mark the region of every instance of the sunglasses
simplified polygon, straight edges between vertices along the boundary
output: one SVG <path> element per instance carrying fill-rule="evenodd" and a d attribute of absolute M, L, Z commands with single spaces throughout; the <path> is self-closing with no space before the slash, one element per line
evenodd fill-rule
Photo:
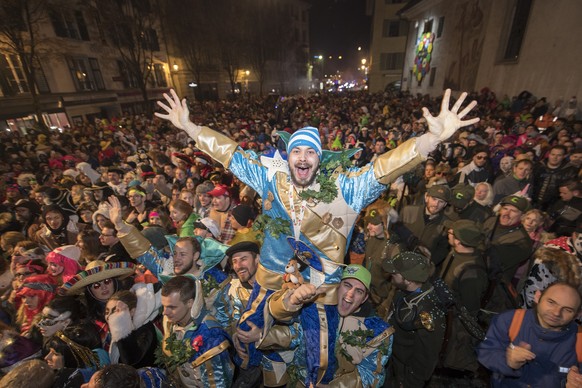
<path fill-rule="evenodd" d="M 475 158 L 478 160 L 488 159 L 487 158 L 487 156 L 476 156 Z"/>
<path fill-rule="evenodd" d="M 94 290 L 98 290 L 99 289 L 103 286 L 107 286 L 112 283 L 112 279 L 106 279 L 102 281 L 101 281 L 91 284 L 91 288 Z"/>

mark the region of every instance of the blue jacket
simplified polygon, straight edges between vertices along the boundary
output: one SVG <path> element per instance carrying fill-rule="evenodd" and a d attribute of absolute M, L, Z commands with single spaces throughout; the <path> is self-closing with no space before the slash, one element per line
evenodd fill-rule
<path fill-rule="evenodd" d="M 510 368 L 506 362 L 506 350 L 509 345 L 509 329 L 514 313 L 514 309 L 503 313 L 493 319 L 490 326 L 485 339 L 477 348 L 478 361 L 492 372 L 491 387 L 564 387 L 566 382 L 567 370 L 578 363 L 575 350 L 577 330 L 577 324 L 572 321 L 564 331 L 549 331 L 539 326 L 534 310 L 527 310 L 519 332 L 514 342 L 517 346 L 521 341 L 531 345 L 531 350 L 537 357 L 517 370 Z"/>

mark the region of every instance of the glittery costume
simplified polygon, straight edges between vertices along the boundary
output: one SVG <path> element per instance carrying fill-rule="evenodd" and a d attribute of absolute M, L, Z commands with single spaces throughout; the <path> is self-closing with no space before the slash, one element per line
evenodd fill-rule
<path fill-rule="evenodd" d="M 234 369 L 229 354 L 230 341 L 227 334 L 213 317 L 202 314 L 204 318 L 198 321 L 194 320 L 184 327 L 169 322 L 165 316 L 163 321 L 164 331 L 163 352 L 167 355 L 171 355 L 171 351 L 166 347 L 166 339 L 173 334 L 186 345 L 192 347 L 195 351 L 187 362 L 179 366 L 175 373 L 179 375 L 179 379 L 186 388 L 197 387 L 227 388 L 231 386 Z"/>
<path fill-rule="evenodd" d="M 329 203 L 319 202 L 315 200 L 303 201 L 291 181 L 287 163 L 277 151 L 272 159 L 263 155 L 260 159 L 253 151 L 244 152 L 232 139 L 203 126 L 199 135 L 195 138 L 198 148 L 220 162 L 242 181 L 256 191 L 263 200 L 263 214 L 273 220 L 278 219 L 293 223 L 291 201 L 296 213 L 305 212 L 300 227 L 299 239 L 308 246 L 322 259 L 301 273 L 307 283 L 324 283 L 320 286 L 328 291 L 309 308 L 305 309 L 305 324 L 321 330 L 318 322 L 332 312 L 325 312 L 337 303 L 336 288 L 342 274 L 342 266 L 355 222 L 361 210 L 380 196 L 390 182 L 422 161 L 422 157 L 417 152 L 415 139 L 409 140 L 396 149 L 381 155 L 373 164 L 347 170 L 339 167 L 332 173 L 332 180 L 338 190 L 338 195 Z M 256 275 L 256 282 L 249 307 L 242 315 L 240 325 L 243 330 L 251 329 L 245 321 L 250 320 L 259 327 L 264 327 L 263 312 L 266 298 L 274 291 L 280 289 L 285 265 L 295 252 L 286 241 L 286 235 L 273 236 L 266 227 L 264 243 L 261 248 L 261 263 Z M 326 373 L 328 362 L 335 358 L 330 356 L 335 339 L 336 330 L 331 330 L 327 345 L 320 342 L 320 335 L 310 331 L 308 338 L 314 340 L 308 354 L 309 374 L 306 384 L 313 382 L 328 383 L 333 376 L 333 372 Z M 250 358 L 256 362 L 262 356 L 251 353 Z M 328 162 L 325 150 L 321 158 L 322 164 Z M 317 182 L 312 188 L 319 191 Z"/>
<path fill-rule="evenodd" d="M 380 318 L 373 315 L 370 304 L 364 304 L 359 310 L 346 317 L 340 317 L 335 306 L 326 306 L 327 318 L 320 317 L 321 328 L 327 332 L 330 337 L 337 338 L 337 342 L 330 344 L 330 357 L 326 375 L 330 375 L 328 385 L 335 387 L 344 388 L 377 387 L 382 386 L 385 378 L 385 366 L 391 354 L 393 328 Z M 313 330 L 302 322 L 302 325 L 290 326 L 301 331 L 298 335 L 290 331 L 287 336 L 278 334 L 282 346 L 286 344 L 292 348 L 297 347 L 292 363 L 290 385 L 293 386 L 294 380 L 305 381 L 310 369 L 306 359 L 309 355 L 307 349 L 313 345 L 302 340 L 305 329 Z M 284 300 L 288 291 L 278 291 L 269 300 L 269 310 L 274 318 L 282 322 L 293 321 L 304 321 L 303 317 L 296 316 L 297 312 L 285 305 Z M 277 337 L 270 333 L 270 342 L 276 341 Z M 303 307 L 303 309 L 318 306 L 312 303 Z M 276 370 L 276 362 L 266 366 Z M 286 338 L 292 338 L 289 342 L 285 343 Z"/>
<path fill-rule="evenodd" d="M 219 269 L 217 265 L 223 260 L 227 247 L 213 239 L 206 238 L 196 237 L 201 247 L 200 260 L 203 267 L 201 279 L 204 291 L 206 309 L 221 323 L 223 327 L 227 327 L 231 318 L 230 305 L 228 299 L 228 293 L 231 277 Z M 175 275 L 173 271 L 173 252 L 178 236 L 174 235 L 166 235 L 171 252 L 156 249 L 135 227 L 130 226 L 127 233 L 119 233 L 118 236 L 121 242 L 132 258 L 142 264 L 163 283 Z M 187 276 L 194 276 L 185 274 Z"/>

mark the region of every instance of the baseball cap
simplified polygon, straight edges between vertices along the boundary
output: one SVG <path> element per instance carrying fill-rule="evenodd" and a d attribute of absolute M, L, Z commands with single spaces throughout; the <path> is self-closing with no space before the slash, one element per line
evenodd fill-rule
<path fill-rule="evenodd" d="M 466 184 L 460 183 L 453 187 L 452 192 L 451 199 L 451 203 L 455 208 L 462 209 L 470 203 L 474 196 L 475 190 L 473 186 Z"/>
<path fill-rule="evenodd" d="M 444 185 L 432 185 L 427 191 L 428 195 L 435 198 L 440 199 L 448 203 L 451 199 L 451 191 L 449 187 Z"/>
<path fill-rule="evenodd" d="M 356 264 L 350 264 L 344 269 L 341 280 L 347 279 L 351 278 L 356 279 L 363 283 L 367 290 L 371 289 L 370 288 L 371 278 L 371 273 L 364 267 L 360 265 Z"/>
<path fill-rule="evenodd" d="M 218 225 L 217 222 L 210 218 L 206 217 L 199 220 L 194 223 L 194 227 L 197 228 L 209 231 L 213 236 L 214 238 L 218 238 L 220 235 L 220 230 Z"/>
<path fill-rule="evenodd" d="M 434 265 L 430 260 L 430 259 L 418 253 L 406 251 L 407 252 L 402 252 L 390 259 L 385 260 L 382 265 L 384 271 L 392 274 L 399 273 L 406 279 L 411 281 L 425 283 L 434 271 Z"/>
<path fill-rule="evenodd" d="M 370 223 L 374 225 L 378 225 L 383 223 L 382 219 L 382 215 L 380 211 L 377 209 L 371 209 L 364 218 L 364 220 L 366 224 Z"/>
<path fill-rule="evenodd" d="M 478 224 L 471 220 L 463 219 L 464 220 L 450 221 L 445 221 L 444 224 L 446 228 L 453 230 L 453 234 L 456 239 L 460 240 L 463 245 L 467 247 L 477 247 L 483 240 L 484 236 L 481 229 Z"/>
<path fill-rule="evenodd" d="M 230 193 L 228 189 L 225 185 L 217 185 L 214 189 L 206 193 L 209 195 L 214 197 L 223 196 L 229 196 L 230 198 Z"/>
<path fill-rule="evenodd" d="M 515 195 L 511 195 L 504 197 L 500 202 L 501 205 L 511 205 L 515 207 L 523 213 L 527 212 L 530 208 L 530 204 L 528 200 L 524 197 L 519 196 Z"/>

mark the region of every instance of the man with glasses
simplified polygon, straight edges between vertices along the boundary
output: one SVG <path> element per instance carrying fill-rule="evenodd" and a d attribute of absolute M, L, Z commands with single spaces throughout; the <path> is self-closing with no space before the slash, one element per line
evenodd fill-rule
<path fill-rule="evenodd" d="M 475 147 L 473 151 L 472 161 L 460 169 L 456 177 L 458 179 L 458 183 L 466 183 L 471 185 L 474 187 L 478 183 L 485 182 L 492 183 L 493 179 L 493 173 L 490 164 L 488 163 L 489 157 L 487 146 L 480 145 Z"/>
<path fill-rule="evenodd" d="M 114 224 L 110 221 L 105 221 L 104 225 L 99 236 L 99 240 L 101 245 L 105 246 L 108 250 L 106 255 L 109 258 L 105 261 L 132 261 L 129 254 L 122 244 L 117 236 L 117 231 Z"/>
<path fill-rule="evenodd" d="M 140 186 L 134 186 L 129 189 L 127 195 L 130 205 L 129 213 L 126 218 L 126 222 L 130 223 L 140 230 L 142 229 L 141 223 L 147 221 L 149 212 L 154 209 L 154 205 L 147 199 L 147 194 L 145 189 Z"/>

